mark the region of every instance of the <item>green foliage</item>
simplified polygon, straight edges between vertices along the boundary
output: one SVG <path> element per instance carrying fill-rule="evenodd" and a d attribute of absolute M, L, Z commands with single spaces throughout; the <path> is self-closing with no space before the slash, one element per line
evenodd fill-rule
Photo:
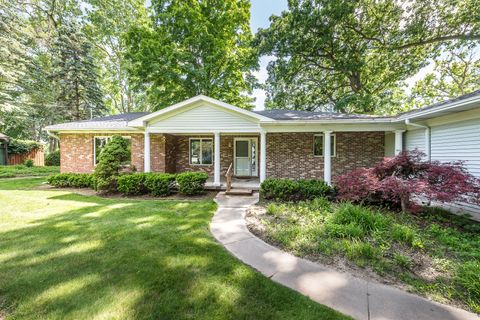
<path fill-rule="evenodd" d="M 60 166 L 60 150 L 56 150 L 48 154 L 45 159 L 45 165 L 48 166 Z"/>
<path fill-rule="evenodd" d="M 204 190 L 204 186 L 208 178 L 208 174 L 203 172 L 184 172 L 176 176 L 176 182 L 178 186 L 179 191 L 183 194 L 188 195 L 196 195 L 202 193 Z"/>
<path fill-rule="evenodd" d="M 149 175 L 146 173 L 137 173 L 133 174 L 128 174 L 122 175 L 118 177 L 118 181 L 117 190 L 125 195 L 139 195 L 147 193 L 147 189 L 145 185 L 146 176 Z"/>
<path fill-rule="evenodd" d="M 279 201 L 292 201 L 311 200 L 318 197 L 330 197 L 334 195 L 334 191 L 332 187 L 328 186 L 323 180 L 300 180 L 278 179 L 267 179 L 260 185 L 260 194 L 265 199 L 271 199 Z"/>
<path fill-rule="evenodd" d="M 130 78 L 136 87 L 147 92 L 147 98 L 154 111 L 200 94 L 207 95 L 244 108 L 251 108 L 252 99 L 248 95 L 252 91 L 255 81 L 252 72 L 257 66 L 256 51 L 251 47 L 252 34 L 250 30 L 250 0 L 203 0 L 181 1 L 153 0 L 152 4 L 153 12 L 152 22 L 132 26 L 126 37 L 128 50 L 126 55 L 130 63 Z"/>
<path fill-rule="evenodd" d="M 34 166 L 34 161 L 31 159 L 26 159 L 24 162 L 25 167 L 30 168 Z"/>
<path fill-rule="evenodd" d="M 8 166 L 0 166 L 0 178 L 22 177 L 27 176 L 42 176 L 55 174 L 59 172 L 59 167 L 55 166 L 41 166 L 27 167 L 23 165 L 10 165 Z"/>
<path fill-rule="evenodd" d="M 437 209 L 427 209 L 425 213 L 414 216 L 404 213 L 397 213 L 346 203 L 330 203 L 324 198 L 319 198 L 312 201 L 293 203 L 269 203 L 266 209 L 266 215 L 259 217 L 265 229 L 265 239 L 297 255 L 333 263 L 343 258 L 360 267 L 369 267 L 381 276 L 387 276 L 409 285 L 412 290 L 429 296 L 467 304 L 471 310 L 478 313 L 480 304 L 480 280 L 478 271 L 480 258 L 480 223 Z M 423 276 L 425 268 L 432 270 L 428 277 Z"/>
<path fill-rule="evenodd" d="M 337 111 L 368 113 L 395 113 L 403 108 L 405 80 L 414 75 L 432 59 L 438 58 L 448 45 L 477 44 L 480 32 L 480 21 L 471 13 L 479 10 L 477 1 L 411 1 L 407 3 L 388 0 L 377 1 L 365 0 L 356 1 L 344 0 L 306 0 L 302 1 L 289 1 L 289 9 L 282 12 L 281 16 L 272 16 L 270 27 L 258 32 L 256 42 L 262 55 L 275 55 L 268 67 L 269 75 L 265 86 L 267 93 L 266 108 L 285 108 L 311 110 L 328 110 L 332 108 Z"/>
<path fill-rule="evenodd" d="M 38 142 L 34 141 L 26 140 L 11 139 L 9 142 L 8 147 L 8 153 L 11 154 L 24 154 L 36 149 L 43 147 L 41 146 L 43 145 Z"/>
<path fill-rule="evenodd" d="M 170 195 L 175 184 L 176 175 L 172 174 L 165 173 L 163 174 L 147 174 L 145 181 L 145 185 L 151 194 L 155 196 L 166 196 Z"/>
<path fill-rule="evenodd" d="M 129 174 L 121 175 L 118 179 L 118 191 L 126 195 L 139 195 L 149 193 L 155 196 L 167 196 L 171 194 L 172 190 L 175 186 L 175 180 L 176 176 L 174 174 L 162 173 L 136 173 L 134 174 Z"/>
<path fill-rule="evenodd" d="M 128 141 L 120 136 L 116 135 L 115 134 L 102 150 L 99 156 L 99 161 L 96 166 L 94 171 L 95 183 L 95 189 L 104 192 L 113 192 L 117 190 L 117 181 L 120 174 L 121 167 L 121 163 L 127 161 L 130 154 L 128 150 Z"/>
<path fill-rule="evenodd" d="M 474 51 L 470 48 L 462 49 L 464 50 L 451 52 L 448 57 L 434 62 L 435 66 L 432 72 L 426 74 L 424 78 L 416 82 L 412 89 L 411 95 L 408 100 L 408 104 L 415 109 L 457 97 L 477 90 L 480 82 L 480 57 L 475 55 Z"/>
<path fill-rule="evenodd" d="M 82 173 L 61 173 L 48 177 L 47 181 L 50 185 L 61 188 L 65 187 L 78 188 L 92 188 L 94 183 L 92 174 Z"/>

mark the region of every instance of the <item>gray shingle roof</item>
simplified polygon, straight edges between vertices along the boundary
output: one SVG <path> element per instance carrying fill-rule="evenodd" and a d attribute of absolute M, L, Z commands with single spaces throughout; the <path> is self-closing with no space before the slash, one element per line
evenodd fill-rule
<path fill-rule="evenodd" d="M 425 107 L 404 112 L 397 115 L 397 117 L 411 114 L 415 114 L 415 113 L 427 110 L 435 109 L 448 104 L 460 101 L 477 96 L 480 96 L 480 90 L 476 90 L 468 94 L 462 95 L 458 97 L 448 100 L 436 103 Z"/>
<path fill-rule="evenodd" d="M 275 120 L 322 120 L 355 119 L 376 119 L 389 118 L 380 116 L 359 114 L 350 114 L 330 112 L 313 112 L 297 110 L 273 109 L 272 110 L 252 111 L 258 114 L 271 118 Z"/>
<path fill-rule="evenodd" d="M 47 125 L 46 130 L 65 130 L 100 129 L 117 129 L 127 128 L 128 121 L 132 121 L 133 120 L 149 114 L 149 112 L 135 112 L 131 113 L 127 113 L 96 118 L 89 120 L 78 121 L 59 124 L 48 126 Z"/>

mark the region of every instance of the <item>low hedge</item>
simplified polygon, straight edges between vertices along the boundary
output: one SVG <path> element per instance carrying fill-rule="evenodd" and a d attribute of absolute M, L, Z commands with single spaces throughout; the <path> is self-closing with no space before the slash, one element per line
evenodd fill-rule
<path fill-rule="evenodd" d="M 184 172 L 176 176 L 176 182 L 178 186 L 180 193 L 187 195 L 196 195 L 202 193 L 204 190 L 204 186 L 208 178 L 208 174 L 204 172 Z"/>
<path fill-rule="evenodd" d="M 147 174 L 145 181 L 145 187 L 149 190 L 152 195 L 157 196 L 167 196 L 171 194 L 172 190 L 175 185 L 176 176 L 173 174 L 164 173 L 166 174 Z"/>
<path fill-rule="evenodd" d="M 166 173 L 136 173 L 130 174 L 121 175 L 118 180 L 117 190 L 125 195 L 138 195 L 150 193 L 155 196 L 167 196 L 171 194 L 174 187 L 175 175 Z"/>
<path fill-rule="evenodd" d="M 315 198 L 321 197 L 332 198 L 334 195 L 334 189 L 328 185 L 322 180 L 300 180 L 278 179 L 267 179 L 260 185 L 260 193 L 263 198 L 268 200 L 285 201 L 293 201 L 312 200 Z"/>
<path fill-rule="evenodd" d="M 82 173 L 61 173 L 48 177 L 48 183 L 53 186 L 58 187 L 65 187 L 86 188 L 92 188 L 94 184 L 93 178 L 92 174 Z"/>
<path fill-rule="evenodd" d="M 137 195 L 146 194 L 148 191 L 145 185 L 145 180 L 148 173 L 136 173 L 134 174 L 126 174 L 118 176 L 117 186 L 117 190 L 121 193 L 125 195 Z"/>

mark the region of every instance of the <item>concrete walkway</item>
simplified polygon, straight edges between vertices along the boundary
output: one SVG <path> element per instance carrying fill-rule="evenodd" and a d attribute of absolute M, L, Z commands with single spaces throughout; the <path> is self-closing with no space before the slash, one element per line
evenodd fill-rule
<path fill-rule="evenodd" d="M 400 290 L 392 287 L 354 277 L 292 255 L 284 252 L 264 242 L 255 236 L 247 229 L 244 217 L 247 208 L 258 201 L 258 194 L 250 197 L 229 196 L 219 193 L 215 199 L 219 206 L 210 226 L 212 234 L 230 252 L 239 259 L 257 270 L 274 281 L 291 288 L 309 297 L 316 302 L 330 307 L 356 319 L 363 320 L 375 319 L 382 320 L 441 320 L 445 319 L 468 320 L 480 320 L 478 316 L 463 310 L 440 304 Z"/>

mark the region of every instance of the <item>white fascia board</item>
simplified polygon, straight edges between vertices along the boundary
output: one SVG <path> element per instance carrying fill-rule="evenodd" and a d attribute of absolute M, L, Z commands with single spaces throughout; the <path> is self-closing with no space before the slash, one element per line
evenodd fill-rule
<path fill-rule="evenodd" d="M 374 131 L 392 131 L 405 129 L 405 123 L 374 123 L 376 124 L 368 123 L 314 123 L 292 124 L 288 125 L 286 124 L 280 125 L 272 123 L 268 124 L 265 123 L 260 126 L 267 132 L 319 132 L 327 130 L 333 131 L 354 132 L 358 132 L 365 131 L 369 132 Z"/>
<path fill-rule="evenodd" d="M 273 119 L 255 113 L 232 105 L 203 95 L 199 95 L 194 97 L 173 105 L 158 111 L 131 121 L 128 124 L 133 127 L 144 127 L 148 121 L 169 113 L 176 110 L 190 105 L 196 103 L 200 102 L 204 102 L 209 103 L 215 106 L 219 107 L 256 119 L 260 121 L 268 121 Z"/>
<path fill-rule="evenodd" d="M 407 119 L 412 119 L 423 116 L 429 115 L 433 115 L 439 112 L 449 111 L 453 109 L 465 106 L 476 102 L 480 103 L 480 96 L 475 96 L 464 100 L 457 101 L 434 108 L 425 110 L 420 110 L 416 112 L 409 114 L 401 115 L 397 117 L 397 121 L 403 121 Z M 480 104 L 478 107 L 480 108 Z"/>
<path fill-rule="evenodd" d="M 361 118 L 357 119 L 331 119 L 309 120 L 279 120 L 261 121 L 260 124 L 284 125 L 288 125 L 319 124 L 356 124 L 360 123 L 377 124 L 389 124 L 394 122 L 396 118 L 381 118 L 377 119 L 371 118 Z"/>
<path fill-rule="evenodd" d="M 142 133 L 145 131 L 135 128 L 107 128 L 109 127 L 102 128 L 97 128 L 99 127 L 92 129 L 85 128 L 79 129 L 51 129 L 46 131 L 58 133 L 89 133 L 108 132 L 115 132 L 119 133 L 123 132 L 132 133 Z"/>
<path fill-rule="evenodd" d="M 219 132 L 223 134 L 239 133 L 243 134 L 254 133 L 260 133 L 263 129 L 255 129 L 233 128 L 228 128 L 220 130 L 198 129 L 164 129 L 160 128 L 156 129 L 149 128 L 148 131 L 150 133 L 154 133 L 177 134 L 214 134 L 215 132 Z"/>

